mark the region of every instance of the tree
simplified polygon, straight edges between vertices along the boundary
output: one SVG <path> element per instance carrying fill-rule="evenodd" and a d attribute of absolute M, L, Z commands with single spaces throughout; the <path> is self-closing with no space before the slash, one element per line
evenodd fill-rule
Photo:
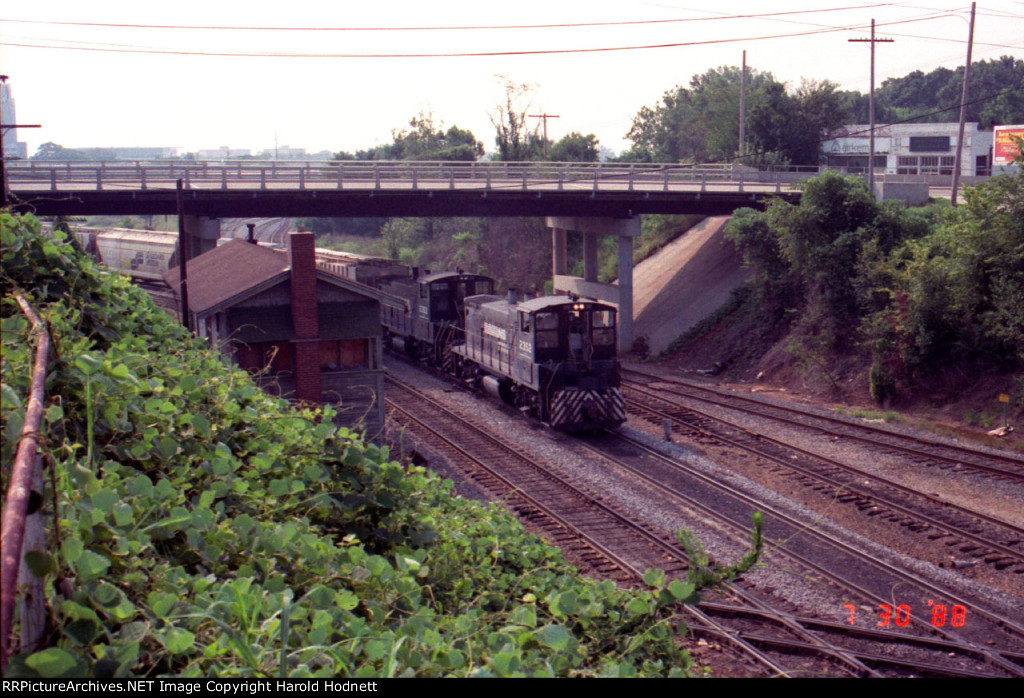
<path fill-rule="evenodd" d="M 443 122 L 435 125 L 432 113 L 422 112 L 409 120 L 409 128 L 392 130 L 393 142 L 365 151 L 359 151 L 353 156 L 347 153 L 339 153 L 334 159 L 377 160 L 423 160 L 472 161 L 483 155 L 483 144 L 476 140 L 471 131 L 452 126 L 445 132 Z"/>
<path fill-rule="evenodd" d="M 65 148 L 58 144 L 51 142 L 41 144 L 38 148 L 37 152 L 30 158 L 34 160 L 53 161 L 78 160 L 86 160 L 87 158 L 84 154 L 76 150 Z"/>
<path fill-rule="evenodd" d="M 928 73 L 916 71 L 902 77 L 885 80 L 876 92 L 876 118 L 881 121 L 913 120 L 920 122 L 946 122 L 956 120 L 962 94 L 963 68 L 952 70 L 940 67 Z M 966 121 L 978 122 L 981 129 L 989 129 L 994 125 L 1024 122 L 1024 60 L 1004 56 L 996 60 L 972 62 L 967 103 Z M 856 120 L 860 122 L 867 121 L 866 116 Z"/>
<path fill-rule="evenodd" d="M 799 88 L 790 93 L 781 83 L 770 84 L 766 89 L 762 98 L 751 107 L 748 123 L 750 138 L 749 149 L 753 150 L 756 159 L 765 162 L 775 162 L 799 165 L 819 165 L 820 140 L 829 132 L 849 122 L 845 96 L 837 90 L 838 85 L 829 81 L 811 81 L 803 80 Z"/>
<path fill-rule="evenodd" d="M 723 66 L 692 77 L 689 88 L 678 86 L 663 95 L 661 104 L 654 107 L 643 107 L 634 119 L 632 127 L 626 137 L 634 143 L 631 151 L 622 159 L 659 162 L 698 162 L 730 160 L 738 153 L 740 84 L 743 76 L 740 68 Z M 763 99 L 772 85 L 779 85 L 769 73 L 760 73 L 748 67 L 747 72 L 747 113 Z"/>
<path fill-rule="evenodd" d="M 909 244 L 902 255 L 900 286 L 908 295 L 908 329 L 913 339 L 912 353 L 908 358 L 911 364 L 928 369 L 971 361 L 987 364 L 1020 365 L 1024 360 L 1024 170 L 1018 169 L 1015 173 L 1000 175 L 965 191 L 965 204 L 949 210 L 934 234 Z M 1024 159 L 1018 158 L 1018 165 L 1024 165 Z"/>
<path fill-rule="evenodd" d="M 498 150 L 496 159 L 506 161 L 536 160 L 543 158 L 543 140 L 538 136 L 536 127 L 531 131 L 527 125 L 527 114 L 531 105 L 534 86 L 527 83 L 517 84 L 507 77 L 500 75 L 496 77 L 502 82 L 504 93 L 503 100 L 499 102 L 489 116 L 496 130 L 495 143 Z"/>
<path fill-rule="evenodd" d="M 550 146 L 550 160 L 558 162 L 597 162 L 599 158 L 598 140 L 594 134 L 583 135 L 577 132 L 572 132 Z"/>

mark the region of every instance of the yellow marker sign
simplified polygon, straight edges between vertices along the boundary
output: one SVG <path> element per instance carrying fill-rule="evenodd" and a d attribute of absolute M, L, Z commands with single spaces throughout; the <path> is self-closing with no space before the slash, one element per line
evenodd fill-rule
<path fill-rule="evenodd" d="M 1002 403 L 1009 403 L 1010 401 L 1010 396 L 1007 394 L 1000 394 L 998 400 Z"/>

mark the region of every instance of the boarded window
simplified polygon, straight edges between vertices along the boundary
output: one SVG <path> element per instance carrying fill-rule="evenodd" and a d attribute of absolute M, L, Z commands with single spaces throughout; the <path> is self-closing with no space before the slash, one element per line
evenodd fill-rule
<path fill-rule="evenodd" d="M 275 343 L 269 342 L 258 342 L 236 345 L 236 360 L 241 368 L 255 372 L 263 371 L 268 368 L 273 372 L 289 372 L 293 370 L 292 358 L 293 354 L 290 342 L 284 341 Z"/>
<path fill-rule="evenodd" d="M 320 363 L 321 370 L 339 370 L 341 363 L 340 364 L 339 341 L 319 341 Z"/>
<path fill-rule="evenodd" d="M 259 345 L 241 344 L 237 346 L 236 356 L 238 364 L 242 369 L 253 371 L 260 371 L 263 367 L 263 348 Z"/>
<path fill-rule="evenodd" d="M 369 363 L 368 340 L 364 339 L 354 339 L 352 340 L 341 340 L 341 347 L 342 352 L 341 361 L 342 368 L 369 368 Z"/>
<path fill-rule="evenodd" d="M 267 343 L 264 344 L 264 350 L 265 364 L 270 364 L 272 370 L 278 372 L 289 372 L 293 370 L 293 356 L 292 347 L 290 342 L 284 341 L 285 342 Z"/>

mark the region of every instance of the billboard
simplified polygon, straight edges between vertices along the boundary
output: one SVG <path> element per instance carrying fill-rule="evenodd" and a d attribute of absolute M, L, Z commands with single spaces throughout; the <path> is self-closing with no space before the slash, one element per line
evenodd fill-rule
<path fill-rule="evenodd" d="M 997 166 L 1011 164 L 1020 151 L 1018 145 L 1013 139 L 1016 138 L 1024 139 L 1024 125 L 1008 125 L 1004 126 L 994 126 L 993 164 Z"/>

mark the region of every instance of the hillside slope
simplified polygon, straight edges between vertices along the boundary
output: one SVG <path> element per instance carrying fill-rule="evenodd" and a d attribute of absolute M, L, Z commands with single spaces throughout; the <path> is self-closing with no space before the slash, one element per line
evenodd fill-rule
<path fill-rule="evenodd" d="M 723 228 L 729 217 L 718 216 L 708 218 L 637 266 L 634 271 L 634 336 L 646 335 L 652 354 L 660 353 L 678 336 L 720 307 L 728 298 L 730 293 L 748 278 L 748 272 L 742 268 L 742 261 L 731 242 L 724 236 Z"/>

